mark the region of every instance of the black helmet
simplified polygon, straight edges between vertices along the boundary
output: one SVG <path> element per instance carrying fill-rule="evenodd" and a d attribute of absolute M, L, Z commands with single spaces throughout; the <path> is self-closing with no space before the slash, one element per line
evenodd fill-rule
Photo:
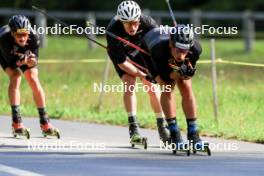
<path fill-rule="evenodd" d="M 29 32 L 31 27 L 31 25 L 27 17 L 23 15 L 15 15 L 13 16 L 9 19 L 9 23 L 8 24 L 12 32 L 16 32 L 20 33 L 25 32 Z"/>
<path fill-rule="evenodd" d="M 187 50 L 193 45 L 194 41 L 194 34 L 192 30 L 189 26 L 182 25 L 178 25 L 172 29 L 170 36 L 170 39 L 172 43 L 173 47 L 182 49 Z"/>

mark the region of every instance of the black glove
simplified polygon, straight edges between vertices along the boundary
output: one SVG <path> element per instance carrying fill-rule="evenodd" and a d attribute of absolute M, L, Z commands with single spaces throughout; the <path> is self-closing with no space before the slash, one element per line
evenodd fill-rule
<path fill-rule="evenodd" d="M 180 66 L 180 68 L 178 72 L 181 78 L 185 80 L 190 79 L 193 77 L 196 71 L 196 68 L 194 68 L 191 66 L 184 63 Z"/>
<path fill-rule="evenodd" d="M 25 54 L 19 53 L 15 53 L 16 56 L 18 56 L 18 60 L 16 61 L 21 61 L 25 60 L 26 56 Z"/>
<path fill-rule="evenodd" d="M 151 74 L 147 74 L 147 76 L 145 78 L 146 80 L 152 83 L 156 84 L 157 82 L 156 81 Z"/>
<path fill-rule="evenodd" d="M 35 54 L 30 51 L 26 53 L 25 54 L 17 52 L 14 54 L 17 55 L 19 57 L 19 61 L 22 61 L 26 59 L 24 58 L 31 58 L 31 57 L 35 58 L 37 56 Z"/>

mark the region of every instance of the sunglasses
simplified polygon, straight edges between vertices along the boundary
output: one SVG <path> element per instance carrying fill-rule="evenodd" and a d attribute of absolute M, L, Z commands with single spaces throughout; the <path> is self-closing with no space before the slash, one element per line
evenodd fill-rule
<path fill-rule="evenodd" d="M 130 22 L 123 22 L 124 25 L 129 26 L 139 25 L 141 23 L 138 21 L 132 21 Z"/>

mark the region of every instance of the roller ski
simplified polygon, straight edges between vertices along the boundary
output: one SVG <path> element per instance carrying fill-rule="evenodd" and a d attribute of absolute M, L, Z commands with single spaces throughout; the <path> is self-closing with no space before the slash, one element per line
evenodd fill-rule
<path fill-rule="evenodd" d="M 189 156 L 190 156 L 190 151 L 189 144 L 183 141 L 179 130 L 176 131 L 172 132 L 171 133 L 171 144 L 170 144 L 172 149 L 172 153 L 175 155 L 178 151 L 181 152 L 186 152 L 186 155 Z"/>
<path fill-rule="evenodd" d="M 134 148 L 136 145 L 143 146 L 145 150 L 146 150 L 148 146 L 147 139 L 148 138 L 140 136 L 139 131 L 138 133 L 138 128 L 139 128 L 137 124 L 135 123 L 131 124 L 130 124 L 129 128 L 130 142 L 132 148 Z"/>
<path fill-rule="evenodd" d="M 30 130 L 29 128 L 25 128 L 23 124 L 21 123 L 13 123 L 12 126 L 12 132 L 15 139 L 17 136 L 24 136 L 28 139 L 30 139 Z"/>
<path fill-rule="evenodd" d="M 41 125 L 41 127 L 42 133 L 44 137 L 51 136 L 56 136 L 58 140 L 59 138 L 60 140 L 60 133 L 58 129 L 53 127 L 50 123 L 46 123 L 45 125 Z"/>
<path fill-rule="evenodd" d="M 146 150 L 148 146 L 147 139 L 146 137 L 141 137 L 140 135 L 136 134 L 134 135 L 130 138 L 131 147 L 134 148 L 136 145 L 143 146 L 145 150 Z"/>
<path fill-rule="evenodd" d="M 183 141 L 182 138 L 181 133 L 179 128 L 174 125 L 169 125 L 170 134 L 171 138 L 171 142 L 170 147 L 171 145 L 172 154 L 176 155 L 175 154 L 179 151 L 182 152 L 186 152 L 187 156 L 190 156 L 189 144 Z"/>
<path fill-rule="evenodd" d="M 197 152 L 198 151 L 207 153 L 208 156 L 211 156 L 211 152 L 210 147 L 208 142 L 203 141 L 200 139 L 198 131 L 195 132 L 191 134 L 188 134 L 187 137 L 189 141 L 190 150 L 192 150 L 193 154 L 196 154 Z"/>

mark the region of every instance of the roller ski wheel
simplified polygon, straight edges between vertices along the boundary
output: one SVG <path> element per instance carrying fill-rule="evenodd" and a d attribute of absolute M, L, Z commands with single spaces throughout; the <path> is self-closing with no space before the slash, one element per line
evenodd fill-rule
<path fill-rule="evenodd" d="M 193 154 L 197 154 L 197 152 L 202 152 L 207 153 L 208 156 L 211 156 L 211 151 L 209 145 L 209 143 L 208 142 L 204 142 L 202 141 L 198 143 L 193 143 L 193 141 L 191 141 L 192 150 Z"/>
<path fill-rule="evenodd" d="M 136 145 L 143 146 L 145 150 L 148 148 L 148 144 L 147 139 L 146 137 L 142 137 L 139 135 L 133 135 L 130 140 L 131 146 L 133 148 L 135 148 Z"/>
<path fill-rule="evenodd" d="M 46 138 L 48 136 L 56 136 L 58 140 L 59 138 L 60 140 L 60 134 L 59 129 L 55 128 L 50 124 L 45 124 L 47 125 L 41 125 L 41 128 L 43 136 L 44 137 Z"/>
<path fill-rule="evenodd" d="M 14 138 L 17 138 L 19 136 L 24 136 L 28 139 L 30 139 L 30 129 L 28 128 L 26 128 L 22 125 L 24 124 L 19 123 L 21 124 L 12 124 L 12 131 Z"/>
<path fill-rule="evenodd" d="M 206 142 L 205 141 L 204 152 L 206 152 L 208 156 L 211 156 L 211 151 L 209 145 L 209 144 L 210 143 Z"/>
<path fill-rule="evenodd" d="M 209 146 L 208 145 L 205 149 L 205 153 L 206 152 L 208 156 L 211 156 L 211 151 Z"/>
<path fill-rule="evenodd" d="M 188 137 L 190 147 L 194 155 L 195 154 L 198 152 L 202 152 L 207 153 L 208 156 L 211 156 L 210 144 L 208 143 L 210 142 L 202 141 L 199 135 L 199 133 L 197 129 L 196 131 L 188 133 L 187 135 L 187 139 Z"/>

